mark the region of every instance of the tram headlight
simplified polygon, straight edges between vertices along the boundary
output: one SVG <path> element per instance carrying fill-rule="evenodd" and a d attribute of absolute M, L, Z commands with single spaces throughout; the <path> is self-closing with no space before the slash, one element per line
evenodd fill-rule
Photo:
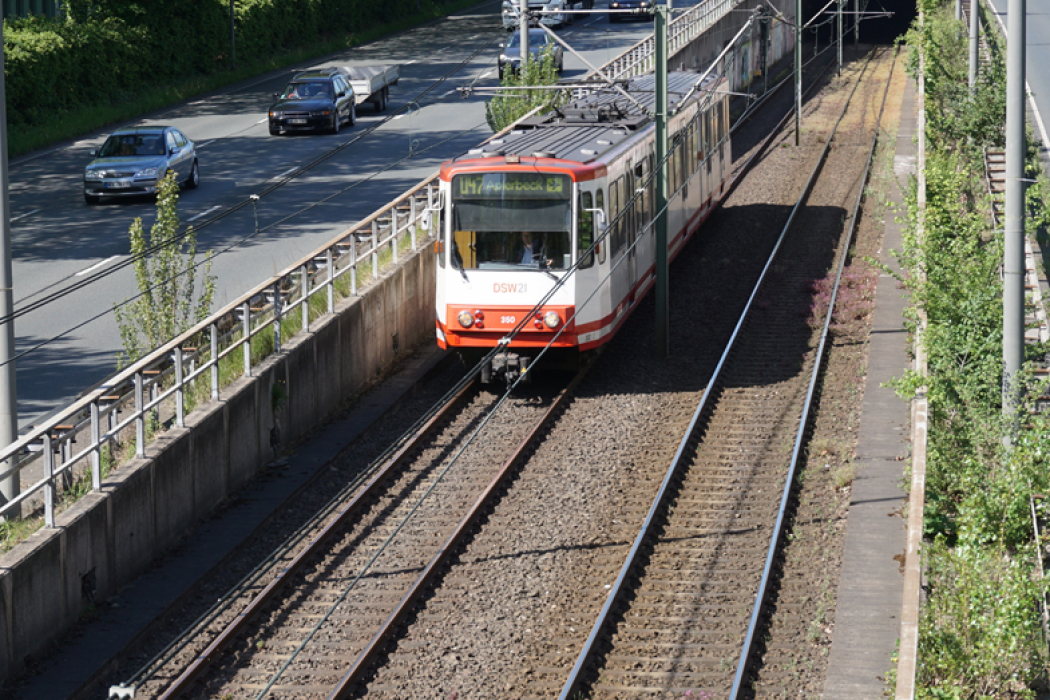
<path fill-rule="evenodd" d="M 474 316 L 470 311 L 464 310 L 458 314 L 458 320 L 460 324 L 463 328 L 470 328 L 474 322 Z"/>
<path fill-rule="evenodd" d="M 544 316 L 544 322 L 547 327 L 553 330 L 557 328 L 560 324 L 560 318 L 556 312 L 552 311 L 548 311 Z"/>

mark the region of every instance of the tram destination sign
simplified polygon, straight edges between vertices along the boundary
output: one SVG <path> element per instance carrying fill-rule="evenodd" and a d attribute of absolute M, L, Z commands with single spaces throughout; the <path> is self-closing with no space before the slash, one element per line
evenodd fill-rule
<path fill-rule="evenodd" d="M 571 195 L 571 182 L 568 176 L 556 174 L 536 173 L 507 172 L 505 173 L 474 173 L 457 175 L 453 179 L 453 196 L 458 199 L 560 199 L 569 199 Z"/>

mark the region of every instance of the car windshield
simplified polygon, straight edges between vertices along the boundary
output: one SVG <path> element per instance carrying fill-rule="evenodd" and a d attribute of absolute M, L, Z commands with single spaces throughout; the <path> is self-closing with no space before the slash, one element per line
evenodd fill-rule
<path fill-rule="evenodd" d="M 116 134 L 109 137 L 98 152 L 98 157 L 127 157 L 165 155 L 163 133 L 148 133 L 146 134 Z"/>
<path fill-rule="evenodd" d="M 532 31 L 529 35 L 529 42 L 530 50 L 533 50 L 537 47 L 546 45 L 550 40 L 544 31 L 536 32 Z M 520 43 L 520 32 L 515 32 L 510 36 L 506 48 L 518 48 Z"/>
<path fill-rule="evenodd" d="M 299 82 L 289 84 L 281 95 L 281 99 L 291 100 L 314 99 L 331 99 L 333 95 L 331 85 L 327 82 Z"/>

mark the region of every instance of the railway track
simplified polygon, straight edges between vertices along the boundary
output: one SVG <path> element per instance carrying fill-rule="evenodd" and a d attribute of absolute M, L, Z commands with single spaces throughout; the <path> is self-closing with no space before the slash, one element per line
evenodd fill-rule
<path fill-rule="evenodd" d="M 688 345 L 689 358 L 668 364 L 652 358 L 644 343 L 649 324 L 630 321 L 619 349 L 605 354 L 537 446 L 525 438 L 556 399 L 542 390 L 507 401 L 507 418 L 493 419 L 494 438 L 481 440 L 475 455 L 463 453 L 463 466 L 438 481 L 438 475 L 482 422 L 496 398 L 466 391 L 463 405 L 432 421 L 441 435 L 396 450 L 413 464 L 369 483 L 387 483 L 384 494 L 360 499 L 365 507 L 331 538 L 339 548 L 305 556 L 301 573 L 284 573 L 286 594 L 233 633 L 223 654 L 208 652 L 218 633 L 295 558 L 291 548 L 220 614 L 138 680 L 136 697 L 557 697 L 585 647 L 595 618 L 610 599 L 612 622 L 579 664 L 578 683 L 567 697 L 681 697 L 688 690 L 725 697 L 738 669 L 753 668 L 742 648 L 762 571 L 779 510 L 772 495 L 789 483 L 792 446 L 808 391 L 802 376 L 821 353 L 799 308 L 813 303 L 813 280 L 823 277 L 840 251 L 848 204 L 862 185 L 860 145 L 844 138 L 855 131 L 871 136 L 872 88 L 863 87 L 844 109 L 843 126 L 829 153 L 798 151 L 798 171 L 826 158 L 833 177 L 819 177 L 793 224 L 806 233 L 787 237 L 751 306 L 751 317 L 719 374 L 719 347 L 732 334 L 733 321 L 713 320 L 715 308 L 743 308 L 744 301 L 726 301 L 726 289 L 763 271 L 750 238 L 771 249 L 775 237 L 756 230 L 734 233 L 727 249 L 713 244 L 700 291 L 688 291 L 675 346 Z M 624 562 L 662 484 L 663 474 L 687 432 L 692 436 L 680 451 L 691 459 L 690 471 L 667 482 L 674 496 L 648 539 L 664 548 L 650 551 L 622 577 L 631 590 L 613 593 Z M 499 486 L 493 472 L 515 463 L 507 456 L 526 444 L 530 456 Z M 767 207 L 757 193 L 754 206 L 783 223 L 789 207 Z M 831 124 L 807 124 L 810 137 L 828 141 Z M 717 411 L 693 419 L 696 403 L 704 397 Z M 832 112 L 835 93 L 815 99 L 819 112 Z M 435 481 L 430 502 L 399 526 Z M 412 598 L 407 593 L 427 570 L 435 576 Z M 199 674 L 186 672 L 193 658 L 206 659 Z M 453 544 L 448 535 L 460 525 L 465 539 Z M 478 495 L 487 489 L 493 505 L 478 506 Z M 685 573 L 691 590 L 667 577 Z M 296 538 L 303 543 L 320 538 L 313 530 Z M 789 183 L 793 200 L 803 183 Z M 438 550 L 451 557 L 435 564 Z M 480 516 L 468 526 L 467 510 Z M 316 627 L 312 640 L 292 656 Z M 395 529 L 399 537 L 381 549 Z"/>
<path fill-rule="evenodd" d="M 378 467 L 367 484 L 328 509 L 332 516 L 301 532 L 253 580 L 228 599 L 222 610 L 184 636 L 165 659 L 154 662 L 133 684 L 136 697 L 341 697 L 423 592 L 462 538 L 485 512 L 486 505 L 567 398 L 573 382 L 559 392 L 546 389 L 503 398 L 479 391 L 475 382 L 465 383 Z"/>
<path fill-rule="evenodd" d="M 827 148 L 790 217 L 730 341 L 641 530 L 563 690 L 560 698 L 679 698 L 693 692 L 702 697 L 737 698 L 752 690 L 749 668 L 755 646 L 770 622 L 764 613 L 777 576 L 781 534 L 790 518 L 792 484 L 804 448 L 808 418 L 827 333 L 816 340 L 796 332 L 798 313 L 817 291 L 812 282 L 824 278 L 832 256 L 841 264 L 848 251 L 852 227 L 830 228 L 819 223 L 857 199 L 849 220 L 855 220 L 870 163 L 868 139 L 837 138 L 839 125 L 864 124 L 877 84 L 866 99 L 850 93 L 834 126 L 827 133 Z M 836 237 L 807 235 L 815 231 L 834 233 Z M 864 84 L 858 75 L 855 92 Z"/>

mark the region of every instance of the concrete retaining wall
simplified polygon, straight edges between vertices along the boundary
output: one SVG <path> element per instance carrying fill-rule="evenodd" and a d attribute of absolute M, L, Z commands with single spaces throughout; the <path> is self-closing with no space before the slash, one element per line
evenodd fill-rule
<path fill-rule="evenodd" d="M 148 448 L 146 456 L 122 466 L 106 479 L 100 492 L 89 493 L 56 518 L 56 527 L 42 529 L 0 559 L 0 682 L 22 671 L 28 657 L 42 653 L 90 608 L 91 599 L 105 599 L 147 568 L 152 560 L 192 530 L 223 499 L 243 486 L 274 456 L 268 439 L 274 419 L 271 399 L 273 383 L 283 382 L 288 397 L 278 417 L 285 443 L 306 434 L 350 395 L 397 362 L 399 352 L 433 340 L 435 259 L 429 247 L 385 274 L 366 296 L 343 302 L 332 317 L 320 320 L 309 334 L 300 334 L 281 352 L 223 391 L 219 399 L 187 415 L 186 428 L 170 430 Z"/>

